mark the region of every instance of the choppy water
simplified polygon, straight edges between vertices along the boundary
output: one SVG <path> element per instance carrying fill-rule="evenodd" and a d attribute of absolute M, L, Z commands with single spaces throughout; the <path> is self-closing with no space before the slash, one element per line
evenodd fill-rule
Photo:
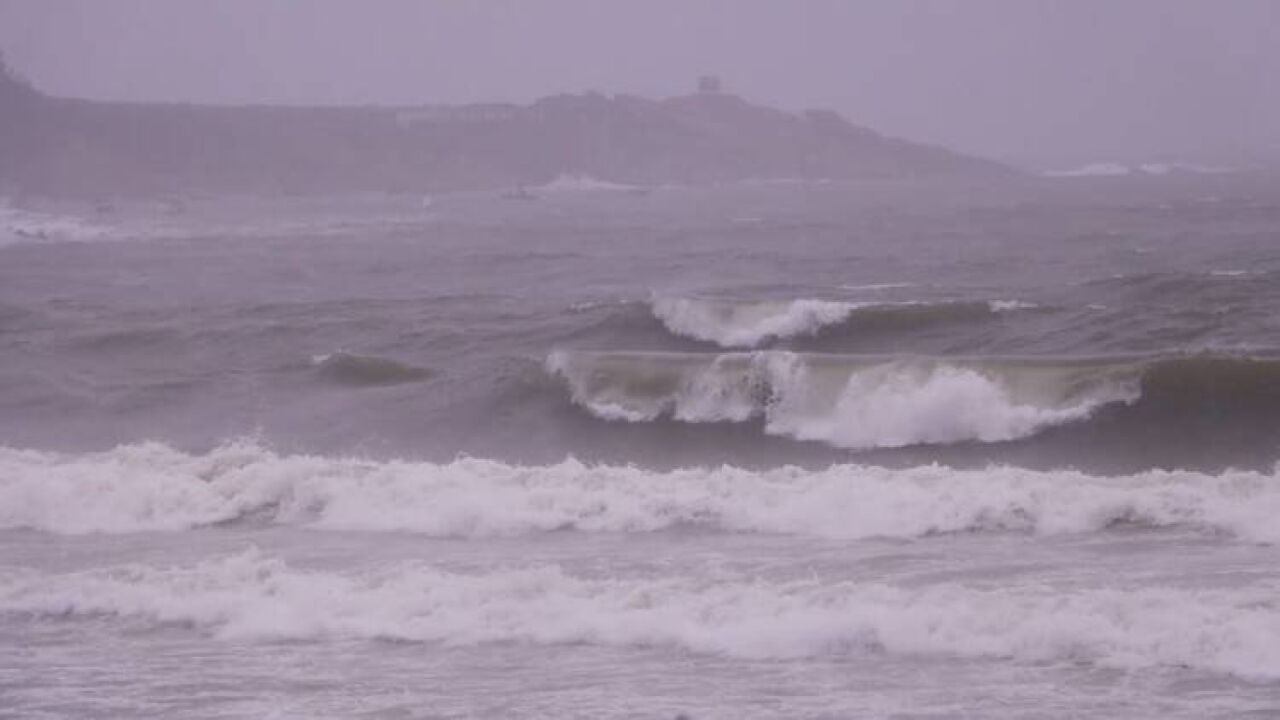
<path fill-rule="evenodd" d="M 496 196 L 203 199 L 95 207 L 29 203 L 0 212 L 0 645 L 0 712 L 23 717 L 1124 717 L 1271 717 L 1280 712 L 1280 477 L 1280 187 L 1259 178 L 1228 176 L 1051 180 L 1014 187 L 768 183 L 702 188 L 549 187 L 534 201 Z"/>

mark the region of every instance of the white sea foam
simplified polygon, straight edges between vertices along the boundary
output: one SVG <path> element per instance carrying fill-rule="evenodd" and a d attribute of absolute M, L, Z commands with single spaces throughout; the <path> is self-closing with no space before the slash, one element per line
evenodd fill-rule
<path fill-rule="evenodd" d="M 1140 393 L 1140 370 L 1133 366 L 1091 368 L 1010 366 L 921 358 L 843 358 L 774 351 L 709 356 L 630 353 L 551 353 L 547 370 L 566 379 L 573 401 L 603 419 L 642 422 L 668 416 L 684 422 L 739 422 L 763 416 L 766 432 L 856 449 L 970 441 L 995 442 L 1027 437 L 1047 427 L 1084 419 L 1102 404 L 1136 401 Z"/>
<path fill-rule="evenodd" d="M 1034 303 L 1018 300 L 993 300 L 989 302 L 989 306 L 993 312 L 1002 313 L 1023 310 L 1031 310 L 1040 308 Z"/>
<path fill-rule="evenodd" d="M 566 173 L 535 189 L 546 192 L 589 192 L 612 191 L 630 191 L 637 190 L 636 186 L 617 183 L 598 179 L 586 174 L 572 173 Z"/>
<path fill-rule="evenodd" d="M 124 566 L 69 574 L 0 573 L 0 612 L 55 616 L 108 615 L 190 626 L 219 638 L 258 639 L 342 637 L 407 640 L 461 646 L 503 641 L 538 645 L 583 644 L 622 647 L 670 646 L 693 652 L 754 659 L 780 659 L 868 654 L 1000 658 L 1034 662 L 1065 661 L 1121 668 L 1173 666 L 1259 678 L 1280 677 L 1280 616 L 1274 587 L 1221 590 L 1163 588 L 1066 590 L 1048 586 L 1015 586 L 981 590 L 954 584 L 910 587 L 818 579 L 784 582 L 730 578 L 645 578 L 587 579 L 571 575 L 554 565 L 464 575 L 423 564 L 404 564 L 356 574 L 301 570 L 253 550 L 187 567 Z"/>
<path fill-rule="evenodd" d="M 662 472 L 617 466 L 590 466 L 570 459 L 555 465 L 527 467 L 471 458 L 440 464 L 279 455 L 252 444 L 232 444 L 203 455 L 184 454 L 159 444 L 122 446 L 109 452 L 71 455 L 0 448 L 0 528 L 28 528 L 67 534 L 182 530 L 241 519 L 323 529 L 412 532 L 439 537 L 509 536 L 547 531 L 648 532 L 691 526 L 719 532 L 782 534 L 838 539 L 907 538 L 962 531 L 1011 531 L 1044 534 L 1095 532 L 1121 521 L 1154 527 L 1183 526 L 1230 534 L 1249 542 L 1280 543 L 1280 477 L 1252 472 L 1201 473 L 1156 471 L 1121 477 L 1098 477 L 1071 471 L 1037 471 L 1005 467 L 965 471 L 936 466 L 896 469 L 841 464 L 817 472 L 790 467 L 759 471 L 730 468 L 693 468 Z"/>
<path fill-rule="evenodd" d="M 841 289 L 857 291 L 879 291 L 912 287 L 916 284 L 905 282 L 895 282 L 893 283 L 878 283 L 855 285 L 840 285 Z"/>
<path fill-rule="evenodd" d="M 809 299 L 745 302 L 700 298 L 654 297 L 651 304 L 654 314 L 672 333 L 718 344 L 727 348 L 754 347 L 769 340 L 814 334 L 824 327 L 843 322 L 856 310 L 870 304 Z"/>

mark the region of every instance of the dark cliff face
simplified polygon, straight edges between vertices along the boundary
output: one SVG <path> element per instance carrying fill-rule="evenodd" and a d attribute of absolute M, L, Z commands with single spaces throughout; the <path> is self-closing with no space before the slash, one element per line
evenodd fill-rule
<path fill-rule="evenodd" d="M 706 94 L 657 101 L 634 97 L 591 94 L 545 98 L 529 106 L 497 105 L 415 108 L 348 108 L 216 107 L 101 103 L 45 97 L 6 72 L 0 83 L 0 183 L 28 192 L 59 195 L 170 194 L 177 192 L 257 192 L 438 191 L 536 185 L 566 173 L 584 174 L 610 181 L 641 184 L 721 182 L 755 178 L 872 179 L 947 176 L 991 177 L 1011 173 L 1007 168 L 939 149 L 888 139 L 823 110 L 797 115 L 752 105 L 732 95 Z"/>

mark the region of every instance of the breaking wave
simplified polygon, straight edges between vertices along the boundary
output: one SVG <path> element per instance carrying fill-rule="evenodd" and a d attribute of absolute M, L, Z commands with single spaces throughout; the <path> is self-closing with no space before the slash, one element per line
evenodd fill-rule
<path fill-rule="evenodd" d="M 843 539 L 919 537 L 942 533 L 984 531 L 1052 534 L 1102 531 L 1118 523 L 1155 527 L 1181 526 L 1228 534 L 1249 542 L 1280 543 L 1280 485 L 1275 474 L 1239 471 L 1210 474 L 1185 471 L 1151 471 L 1116 477 L 1004 467 L 965 471 L 932 465 L 901 469 L 839 464 L 818 471 L 787 467 L 756 471 L 727 467 L 653 471 L 627 466 L 593 466 L 570 460 L 547 466 L 523 466 L 470 458 L 442 464 L 277 454 L 253 444 L 231 444 L 205 454 L 186 454 L 153 442 L 99 453 L 65 454 L 0 448 L 0 528 L 22 528 L 65 534 L 178 531 L 236 522 L 259 522 L 335 530 L 412 532 L 435 537 L 511 536 L 554 531 L 601 532 L 653 532 L 690 527 L 712 532 L 753 533 Z"/>
<path fill-rule="evenodd" d="M 42 616 L 52 620 L 103 615 L 190 627 L 221 639 L 390 639 L 464 646 L 498 642 L 537 645 L 584 644 L 615 647 L 673 647 L 696 653 L 755 659 L 779 659 L 887 654 L 1075 662 L 1111 668 L 1178 667 L 1249 677 L 1280 677 L 1280 616 L 1275 607 L 1276 587 L 1216 590 L 1157 587 L 1138 589 L 1067 589 L 1043 585 L 981 589 L 955 584 L 913 587 L 834 580 L 773 581 L 735 577 L 594 579 L 574 576 L 554 564 L 465 574 L 426 564 L 401 564 L 353 574 L 292 568 L 283 561 L 252 550 L 187 566 L 161 567 L 138 564 L 59 574 L 19 570 L 0 574 L 0 613 Z"/>
<path fill-rule="evenodd" d="M 603 419 L 642 422 L 668 417 L 685 422 L 740 422 L 763 417 L 765 432 L 856 449 L 974 441 L 995 442 L 1028 437 L 1044 428 L 1081 420 L 1101 405 L 1137 400 L 1144 364 L 1133 362 L 1090 362 L 820 355 L 776 351 L 718 354 L 700 354 L 556 351 L 547 358 L 548 371 L 565 379 L 574 402 Z"/>
<path fill-rule="evenodd" d="M 770 341 L 817 334 L 830 327 L 847 323 L 856 316 L 867 321 L 880 320 L 905 326 L 913 326 L 932 321 L 962 320 L 987 317 L 997 313 L 1034 308 L 1032 304 L 1014 300 L 926 302 L 920 301 L 886 302 L 854 302 L 814 299 L 744 301 L 693 297 L 654 297 L 651 303 L 652 312 L 671 333 L 716 344 L 726 348 L 753 348 Z"/>

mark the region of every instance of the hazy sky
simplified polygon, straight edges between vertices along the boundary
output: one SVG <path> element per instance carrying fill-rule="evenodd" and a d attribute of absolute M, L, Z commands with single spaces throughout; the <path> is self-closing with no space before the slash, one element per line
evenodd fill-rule
<path fill-rule="evenodd" d="M 688 92 L 698 74 L 719 73 L 728 89 L 751 100 L 790 108 L 829 107 L 882 132 L 1003 159 L 1045 164 L 1110 160 L 1175 159 L 1239 162 L 1255 155 L 1280 156 L 1280 0 L 326 0 L 0 0 L 0 44 L 12 64 L 48 93 L 123 100 L 176 100 L 223 103 L 451 103 L 500 100 L 527 101 L 546 94 L 592 90 L 666 96 Z"/>

